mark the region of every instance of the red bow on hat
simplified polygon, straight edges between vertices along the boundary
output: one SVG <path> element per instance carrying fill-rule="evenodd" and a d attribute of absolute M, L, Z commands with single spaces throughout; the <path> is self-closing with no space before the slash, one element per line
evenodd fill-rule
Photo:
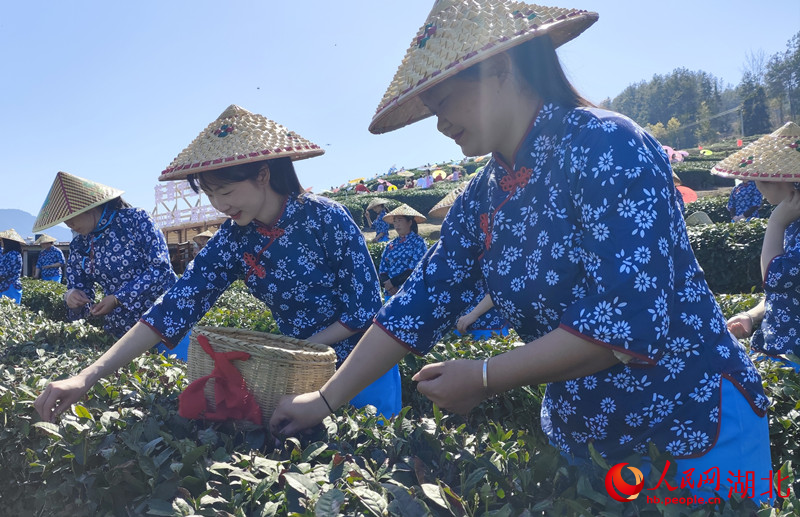
<path fill-rule="evenodd" d="M 186 418 L 203 418 L 219 421 L 230 419 L 239 420 L 248 420 L 257 425 L 261 425 L 262 421 L 261 411 L 252 393 L 248 390 L 245 382 L 239 370 L 232 364 L 232 360 L 248 360 L 251 355 L 245 352 L 235 351 L 220 353 L 213 350 L 206 336 L 200 335 L 196 338 L 203 349 L 214 361 L 214 367 L 210 375 L 199 378 L 190 384 L 179 396 L 179 415 Z M 204 392 L 204 388 L 208 380 L 215 379 L 214 389 L 216 405 L 216 411 L 212 412 L 207 411 L 207 403 Z"/>

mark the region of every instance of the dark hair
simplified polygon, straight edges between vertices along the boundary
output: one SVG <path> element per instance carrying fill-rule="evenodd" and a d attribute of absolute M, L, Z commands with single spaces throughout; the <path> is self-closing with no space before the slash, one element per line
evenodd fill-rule
<path fill-rule="evenodd" d="M 133 207 L 127 202 L 120 196 L 113 199 L 97 207 L 104 211 L 106 208 L 110 210 L 115 210 L 129 208 Z"/>
<path fill-rule="evenodd" d="M 580 106 L 593 107 L 594 105 L 580 94 L 568 80 L 562 68 L 551 39 L 549 35 L 544 35 L 515 46 L 506 51 L 513 62 L 521 72 L 525 82 L 545 103 L 554 102 L 570 107 L 576 107 Z M 456 77 L 468 80 L 476 80 L 480 78 L 485 60 L 484 60 L 459 73 Z"/>
<path fill-rule="evenodd" d="M 287 157 L 283 157 L 270 160 L 253 162 L 236 165 L 202 173 L 189 175 L 187 179 L 191 187 L 196 193 L 200 193 L 200 189 L 216 186 L 220 186 L 247 180 L 254 181 L 265 164 L 270 170 L 269 186 L 278 194 L 285 195 L 300 193 L 302 189 L 291 159 Z"/>
<path fill-rule="evenodd" d="M 3 238 L 2 240 L 3 252 L 6 253 L 12 251 L 16 251 L 21 253 L 22 251 L 21 243 L 17 241 Z"/>

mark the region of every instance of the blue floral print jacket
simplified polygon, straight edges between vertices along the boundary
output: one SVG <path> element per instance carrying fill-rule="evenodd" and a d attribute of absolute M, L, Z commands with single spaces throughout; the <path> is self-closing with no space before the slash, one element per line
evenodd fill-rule
<path fill-rule="evenodd" d="M 759 217 L 758 209 L 762 203 L 762 195 L 758 189 L 754 181 L 748 181 L 735 186 L 731 191 L 727 207 L 732 218 L 736 216 L 746 215 L 747 220 Z"/>
<path fill-rule="evenodd" d="M 7 291 L 9 288 L 22 289 L 21 278 L 23 264 L 22 255 L 17 251 L 3 252 L 0 258 L 0 293 Z"/>
<path fill-rule="evenodd" d="M 768 266 L 764 282 L 765 302 L 765 313 L 760 330 L 755 333 L 751 342 L 753 349 L 772 356 L 788 354 L 800 355 L 800 219 L 788 225 L 784 235 L 784 253 L 772 259 Z"/>
<path fill-rule="evenodd" d="M 377 274 L 363 237 L 356 224 L 342 206 L 325 198 L 307 194 L 287 196 L 281 215 L 273 224 L 267 225 L 254 221 L 243 228 L 228 220 L 201 251 L 172 289 L 142 317 L 142 321 L 161 334 L 168 346 L 176 344 L 212 306 L 220 295 L 237 279 L 242 279 L 253 295 L 263 301 L 271 310 L 281 332 L 288 336 L 305 339 L 337 322 L 352 330 L 366 330 L 380 306 L 380 297 Z M 361 336 L 357 334 L 333 346 L 339 362 L 344 360 Z"/>
<path fill-rule="evenodd" d="M 95 230 L 86 236 L 78 235 L 71 241 L 67 267 L 67 288 L 83 290 L 91 300 L 95 297 L 95 283 L 100 285 L 105 295 L 115 295 L 121 304 L 104 317 L 104 329 L 118 339 L 136 323 L 143 313 L 152 306 L 156 299 L 174 284 L 177 278 L 172 268 L 165 238 L 152 219 L 144 210 L 136 208 L 127 208 L 104 212 Z M 89 318 L 88 306 L 78 311 L 69 311 L 72 318 Z"/>
<path fill-rule="evenodd" d="M 385 275 L 392 280 L 393 285 L 398 286 L 407 278 L 406 272 L 414 269 L 424 255 L 427 250 L 427 245 L 424 239 L 415 232 L 411 232 L 404 236 L 398 236 L 386 245 L 382 253 L 379 268 L 379 273 L 382 277 Z"/>
<path fill-rule="evenodd" d="M 40 276 L 44 280 L 61 276 L 61 268 L 44 268 L 44 266 L 55 264 L 65 264 L 65 259 L 62 251 L 54 245 L 47 249 L 41 252 L 37 260 L 36 267 L 40 269 Z"/>
<path fill-rule="evenodd" d="M 722 377 L 731 381 L 746 397 L 757 414 L 764 415 L 769 402 L 763 393 L 760 376 L 743 347 L 733 338 L 690 247 L 667 158 L 658 142 L 625 116 L 593 108 L 566 109 L 557 105 L 544 105 L 509 166 L 495 155 L 456 201 L 446 217 L 439 242 L 432 247 L 398 293 L 380 310 L 375 322 L 416 354 L 426 354 L 468 306 L 462 294 L 483 278 L 497 308 L 527 343 L 559 328 L 617 352 L 625 361 L 592 375 L 548 384 L 542 406 L 541 425 L 551 441 L 565 453 L 588 459 L 588 443 L 612 461 L 645 450 L 650 442 L 678 457 L 700 456 L 714 444 L 718 429 Z"/>
<path fill-rule="evenodd" d="M 377 242 L 385 242 L 389 240 L 389 224 L 383 219 L 386 214 L 386 210 L 382 210 L 376 217 L 372 224 L 372 228 L 375 232 L 377 236 L 378 235 L 384 234 Z"/>

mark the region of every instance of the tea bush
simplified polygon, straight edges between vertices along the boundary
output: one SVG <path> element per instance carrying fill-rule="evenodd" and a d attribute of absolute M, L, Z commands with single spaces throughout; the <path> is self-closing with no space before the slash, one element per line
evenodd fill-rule
<path fill-rule="evenodd" d="M 536 515 L 750 515 L 757 510 L 750 501 L 734 499 L 716 508 L 647 504 L 645 496 L 624 504 L 608 497 L 602 480 L 609 467 L 600 456 L 590 466 L 570 466 L 547 441 L 538 424 L 542 388 L 520 388 L 496 397 L 464 416 L 445 414 L 416 392 L 409 377 L 426 363 L 455 358 L 482 358 L 518 345 L 516 336 L 479 342 L 448 337 L 426 357 L 408 356 L 401 365 L 404 403 L 408 406 L 401 415 L 384 425 L 368 410 L 341 409 L 310 435 L 276 441 L 261 428 L 240 424 L 187 420 L 177 415 L 177 396 L 186 385 L 185 366 L 160 355 L 145 354 L 92 388 L 85 398 L 53 424 L 40 423 L 31 404 L 49 380 L 74 375 L 110 345 L 101 330 L 77 322 L 68 325 L 9 302 L 0 302 L 0 417 L 4 423 L 0 430 L 0 506 L 3 514 L 19 516 L 213 515 L 258 516 L 281 515 L 389 515 L 396 516 L 459 515 L 525 516 Z M 759 364 L 769 396 L 776 402 L 770 411 L 773 464 L 781 467 L 783 476 L 790 476 L 797 461 L 799 378 L 794 371 L 770 362 Z M 268 317 L 240 284 L 219 299 L 207 321 L 269 327 Z M 762 508 L 757 515 L 794 516 L 800 507 L 794 491 L 774 509 Z M 757 295 L 728 296 L 719 301 L 727 315 L 757 301 Z M 656 466 L 646 484 L 656 488 L 660 469 L 671 458 L 654 450 L 649 455 Z M 660 486 L 647 494 L 663 498 L 686 494 Z"/>

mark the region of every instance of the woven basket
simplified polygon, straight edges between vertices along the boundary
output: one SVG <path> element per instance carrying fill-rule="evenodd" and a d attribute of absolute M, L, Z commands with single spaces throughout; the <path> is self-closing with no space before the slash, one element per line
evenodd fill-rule
<path fill-rule="evenodd" d="M 262 412 L 262 422 L 266 427 L 279 400 L 283 395 L 304 393 L 319 390 L 335 371 L 336 355 L 333 349 L 326 345 L 269 333 L 233 328 L 197 326 L 193 329 L 188 354 L 187 374 L 189 382 L 210 374 L 214 367 L 214 361 L 197 342 L 197 336 L 201 334 L 207 337 L 212 348 L 217 352 L 243 351 L 251 355 L 248 361 L 232 361 L 242 375 L 248 388 L 253 394 Z M 210 379 L 204 390 L 210 412 L 216 409 L 214 397 L 214 380 Z"/>

